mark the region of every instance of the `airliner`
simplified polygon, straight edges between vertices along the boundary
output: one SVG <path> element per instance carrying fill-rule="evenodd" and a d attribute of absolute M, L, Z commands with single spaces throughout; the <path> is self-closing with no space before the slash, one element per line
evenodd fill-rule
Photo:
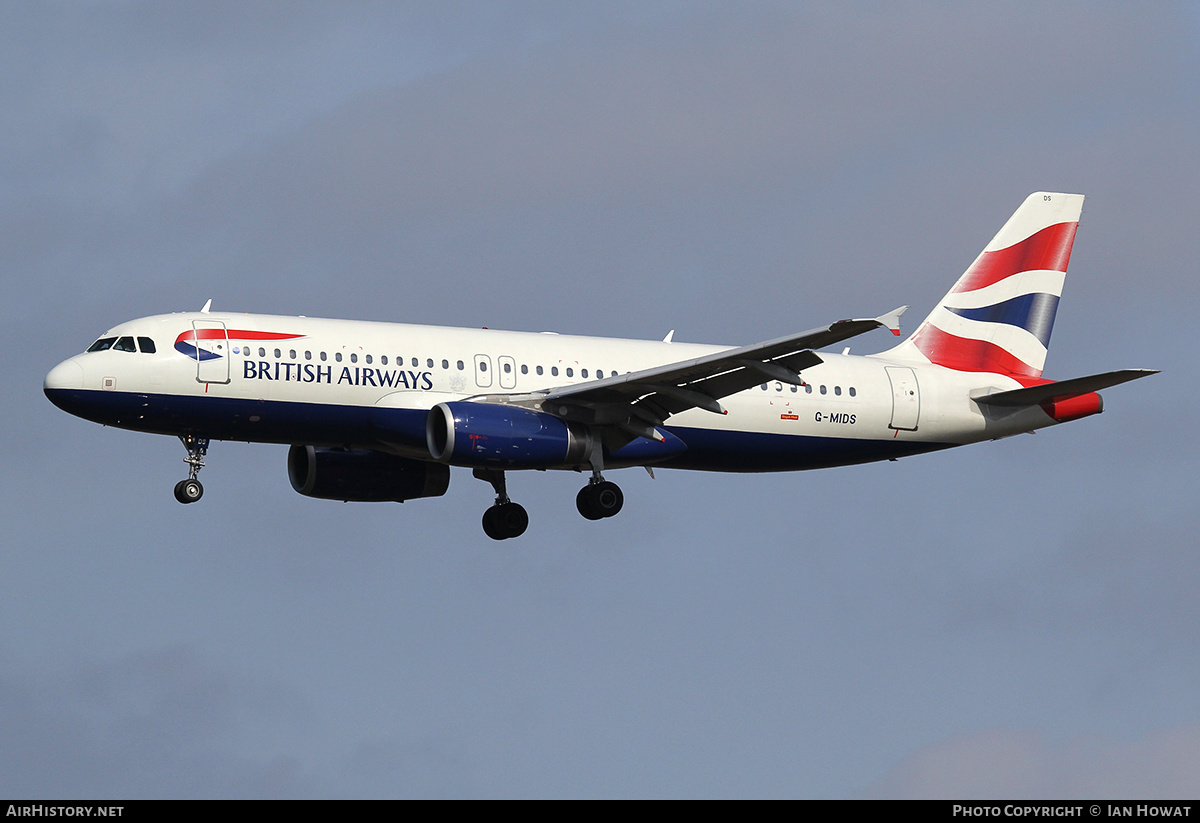
<path fill-rule="evenodd" d="M 179 503 L 194 503 L 204 494 L 198 478 L 211 439 L 288 444 L 287 469 L 292 488 L 309 497 L 347 501 L 403 501 L 446 494 L 452 467 L 467 468 L 494 488 L 496 500 L 483 514 L 484 533 L 497 540 L 520 536 L 529 525 L 526 510 L 507 496 L 508 471 L 557 469 L 591 473 L 577 497 L 578 512 L 590 521 L 612 517 L 622 509 L 624 494 L 603 472 L 626 467 L 752 472 L 804 470 L 887 460 L 1042 429 L 1102 412 L 1100 390 L 1157 372 L 1132 368 L 1058 381 L 1041 377 L 1084 196 L 1040 191 L 1029 196 L 911 336 L 884 352 L 862 356 L 819 351 L 880 327 L 899 337 L 902 307 L 878 317 L 842 320 L 813 330 L 739 347 L 652 341 L 216 312 L 208 301 L 201 311 L 151 316 L 118 325 L 47 373 L 43 389 L 53 405 L 100 424 L 181 438 L 189 471 L 173 490 Z"/>

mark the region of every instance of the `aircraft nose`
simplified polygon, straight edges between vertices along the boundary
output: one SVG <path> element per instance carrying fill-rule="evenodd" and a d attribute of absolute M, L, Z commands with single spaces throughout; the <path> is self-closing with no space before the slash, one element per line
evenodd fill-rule
<path fill-rule="evenodd" d="M 46 376 L 44 380 L 44 390 L 49 397 L 52 391 L 59 390 L 79 389 L 83 387 L 84 372 L 81 366 L 73 359 L 69 359 L 55 366 Z"/>

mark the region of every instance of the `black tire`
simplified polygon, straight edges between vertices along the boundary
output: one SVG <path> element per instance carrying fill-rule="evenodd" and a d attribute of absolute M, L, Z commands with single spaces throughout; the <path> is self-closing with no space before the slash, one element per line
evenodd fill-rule
<path fill-rule="evenodd" d="M 623 505 L 623 493 L 617 484 L 607 481 L 596 484 L 593 488 L 594 502 L 594 509 L 604 518 L 612 517 L 619 513 Z"/>
<path fill-rule="evenodd" d="M 192 479 L 187 479 L 181 481 L 174 486 L 174 495 L 178 502 L 185 504 L 193 503 L 199 500 L 203 494 L 203 486 L 198 480 Z"/>
<path fill-rule="evenodd" d="M 498 506 L 494 505 L 485 510 L 482 519 L 483 530 L 488 537 L 494 540 L 503 540 L 504 536 L 498 528 L 496 513 Z"/>
<path fill-rule="evenodd" d="M 485 534 L 495 540 L 502 540 L 517 537 L 526 531 L 528 524 L 528 515 L 525 509 L 518 504 L 511 502 L 494 505 L 485 510 L 482 521 Z"/>
<path fill-rule="evenodd" d="M 616 484 L 608 481 L 588 485 L 581 489 L 577 496 L 577 508 L 582 516 L 590 520 L 597 520 L 617 515 L 623 506 L 623 493 Z"/>
<path fill-rule="evenodd" d="M 516 503 L 510 502 L 500 506 L 495 520 L 501 524 L 501 530 L 506 538 L 514 538 L 523 534 L 528 527 L 529 519 L 527 512 L 524 507 Z"/>
<path fill-rule="evenodd" d="M 591 491 L 593 487 L 589 485 L 582 488 L 577 495 L 577 509 L 584 518 L 595 521 L 600 519 L 604 516 L 597 512 L 594 505 L 594 499 Z"/>

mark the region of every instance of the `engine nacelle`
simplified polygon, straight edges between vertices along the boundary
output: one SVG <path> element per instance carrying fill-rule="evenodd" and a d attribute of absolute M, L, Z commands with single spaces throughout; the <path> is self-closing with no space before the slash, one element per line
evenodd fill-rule
<path fill-rule="evenodd" d="M 292 445 L 289 451 L 287 463 L 289 479 L 295 491 L 309 497 L 356 502 L 373 502 L 396 501 L 441 496 L 447 491 L 451 472 L 446 465 L 409 459 L 376 451 Z"/>
<path fill-rule="evenodd" d="M 436 460 L 454 465 L 505 468 L 560 468 L 578 465 L 586 461 L 591 438 L 586 427 L 564 421 L 551 415 L 519 407 L 474 402 L 452 402 L 435 405 L 427 418 L 427 443 L 431 456 Z"/>

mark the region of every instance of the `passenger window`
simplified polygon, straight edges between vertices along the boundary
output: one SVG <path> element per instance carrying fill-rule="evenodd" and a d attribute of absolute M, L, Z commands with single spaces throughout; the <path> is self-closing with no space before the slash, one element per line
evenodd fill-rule
<path fill-rule="evenodd" d="M 129 352 L 136 352 L 137 350 L 133 337 L 129 336 L 123 336 L 118 339 L 112 348 L 115 350 Z"/>
<path fill-rule="evenodd" d="M 152 339 L 148 337 L 138 337 L 137 339 L 140 350 L 144 353 L 156 353 L 156 348 Z"/>
<path fill-rule="evenodd" d="M 357 354 L 355 353 L 351 353 L 350 356 L 350 362 L 353 363 L 357 363 Z"/>
<path fill-rule="evenodd" d="M 419 366 L 419 362 L 418 358 L 414 357 L 411 361 L 411 365 L 415 368 Z"/>
<path fill-rule="evenodd" d="M 566 370 L 566 376 L 568 377 L 572 377 L 574 376 L 573 372 L 573 368 L 568 367 Z"/>
<path fill-rule="evenodd" d="M 274 357 L 277 358 L 281 358 L 281 350 L 277 348 L 274 351 Z"/>
<path fill-rule="evenodd" d="M 289 355 L 290 359 L 295 360 L 297 357 L 296 350 L 289 350 Z"/>
<path fill-rule="evenodd" d="M 304 353 L 304 358 L 306 361 L 310 361 L 312 359 L 312 355 L 311 351 L 306 350 Z"/>
<path fill-rule="evenodd" d="M 528 373 L 528 366 L 522 363 L 521 368 L 521 374 L 523 375 L 527 375 Z"/>
<path fill-rule="evenodd" d="M 370 354 L 366 354 L 368 355 L 365 355 L 365 362 L 368 364 L 372 364 L 373 360 L 372 356 Z"/>
<path fill-rule="evenodd" d="M 507 374 L 511 373 L 511 364 L 507 362 L 503 364 L 503 369 L 506 375 Z"/>
<path fill-rule="evenodd" d="M 824 395 L 827 394 L 827 389 L 825 385 L 821 385 L 820 388 L 820 394 Z"/>
<path fill-rule="evenodd" d="M 388 358 L 386 355 L 382 356 L 381 356 L 380 360 L 382 365 L 388 365 Z"/>
<path fill-rule="evenodd" d="M 110 349 L 116 340 L 115 336 L 108 338 L 103 338 L 98 340 L 87 349 L 87 352 L 95 352 L 104 351 Z"/>
<path fill-rule="evenodd" d="M 427 362 L 427 368 L 432 369 L 434 366 L 434 362 L 432 358 L 428 358 L 426 362 Z"/>
<path fill-rule="evenodd" d="M 806 394 L 811 394 L 812 392 L 812 388 L 811 384 L 805 384 L 804 386 Z"/>
<path fill-rule="evenodd" d="M 264 347 L 260 347 L 258 351 L 259 355 L 259 357 L 265 357 L 266 355 L 266 351 Z"/>
<path fill-rule="evenodd" d="M 797 393 L 798 390 L 797 386 L 793 384 L 794 385 L 791 385 L 790 389 L 792 393 Z"/>
<path fill-rule="evenodd" d="M 558 369 L 556 366 L 552 367 L 551 368 L 551 375 L 554 376 L 558 376 Z"/>
<path fill-rule="evenodd" d="M 449 368 L 449 364 L 448 360 L 443 359 L 441 362 L 441 366 L 443 370 L 448 370 Z"/>
<path fill-rule="evenodd" d="M 324 362 L 327 360 L 327 356 L 326 352 L 323 351 L 319 353 L 319 357 L 320 361 Z"/>
<path fill-rule="evenodd" d="M 488 365 L 486 361 L 480 360 L 478 363 L 478 367 L 481 372 L 486 372 L 488 369 Z"/>
<path fill-rule="evenodd" d="M 458 360 L 456 364 L 457 365 L 457 369 L 461 371 L 465 369 L 463 360 Z"/>
<path fill-rule="evenodd" d="M 856 390 L 854 387 L 850 387 L 848 391 L 849 392 L 849 396 L 854 397 L 856 396 Z"/>
<path fill-rule="evenodd" d="M 764 383 L 760 385 L 761 390 L 766 391 L 767 391 L 768 387 L 766 383 Z"/>
<path fill-rule="evenodd" d="M 837 397 L 841 395 L 841 387 L 839 386 L 835 386 L 834 389 L 834 393 Z"/>
<path fill-rule="evenodd" d="M 535 367 L 535 370 L 537 375 L 541 376 L 542 374 L 543 376 L 543 367 L 539 365 Z"/>
<path fill-rule="evenodd" d="M 588 370 L 586 369 L 582 369 L 581 372 L 581 377 L 583 378 L 587 378 L 588 376 Z"/>
<path fill-rule="evenodd" d="M 340 352 L 336 352 L 338 353 L 335 353 L 335 361 L 338 362 L 342 362 L 342 355 Z"/>

